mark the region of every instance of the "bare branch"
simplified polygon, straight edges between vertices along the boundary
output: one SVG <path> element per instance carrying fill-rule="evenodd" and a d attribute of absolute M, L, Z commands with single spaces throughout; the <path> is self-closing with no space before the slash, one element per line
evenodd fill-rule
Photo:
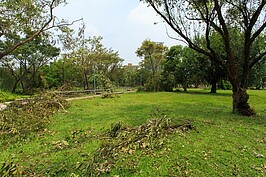
<path fill-rule="evenodd" d="M 253 34 L 250 40 L 250 44 L 255 41 L 255 40 L 261 33 L 266 27 L 266 20 L 261 27 Z"/>
<path fill-rule="evenodd" d="M 175 40 L 182 42 L 188 45 L 188 43 L 184 40 L 170 36 L 169 32 L 168 34 L 168 30 L 165 24 L 166 33 L 169 38 Z"/>
<path fill-rule="evenodd" d="M 266 3 L 266 0 L 262 0 L 260 5 L 255 12 L 250 20 L 250 25 L 249 23 L 248 29 L 251 31 L 252 30 L 260 15 L 262 10 L 263 10 L 264 7 Z"/>
<path fill-rule="evenodd" d="M 263 52 L 257 56 L 253 59 L 250 65 L 250 69 L 258 62 L 264 57 L 266 56 L 266 51 Z"/>

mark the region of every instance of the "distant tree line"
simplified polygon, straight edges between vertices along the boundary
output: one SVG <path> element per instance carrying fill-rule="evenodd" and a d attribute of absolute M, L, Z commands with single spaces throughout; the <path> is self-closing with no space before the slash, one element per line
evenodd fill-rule
<path fill-rule="evenodd" d="M 139 70 L 135 71 L 132 75 L 143 77 L 141 84 L 144 87 L 141 89 L 148 91 L 172 91 L 177 88 L 183 88 L 184 92 L 190 87 L 211 87 L 211 93 L 216 93 L 217 89 L 231 90 L 232 86 L 228 79 L 226 71 L 217 63 L 210 60 L 205 56 L 186 46 L 179 45 L 170 47 L 169 49 L 161 43 L 153 42 L 149 40 L 145 40 L 136 52 L 142 59 L 139 66 Z M 263 89 L 266 85 L 266 58 L 258 62 L 252 70 L 248 80 L 248 86 L 257 89 Z M 221 47 L 221 42 L 217 39 L 216 43 L 217 45 L 217 50 L 224 51 L 218 47 Z M 212 39 L 216 40 L 215 35 Z"/>
<path fill-rule="evenodd" d="M 14 92 L 20 92 L 30 94 L 40 90 L 49 89 L 58 89 L 67 90 L 78 89 L 91 90 L 99 88 L 126 87 L 136 87 L 140 90 L 145 91 L 173 91 L 181 88 L 186 92 L 189 87 L 211 87 L 211 93 L 216 93 L 217 89 L 221 89 L 230 90 L 232 87 L 224 70 L 219 64 L 209 60 L 203 55 L 196 52 L 188 47 L 179 45 L 168 48 L 162 43 L 154 42 L 146 39 L 136 51 L 136 55 L 142 59 L 138 66 L 122 66 L 123 59 L 119 57 L 118 53 L 110 49 L 105 48 L 101 42 L 102 37 L 94 37 L 87 39 L 83 36 L 74 37 L 71 29 L 67 35 L 61 36 L 69 46 L 65 46 L 65 54 L 60 54 L 60 49 L 56 47 L 46 39 L 40 36 L 23 46 L 1 61 L 0 70 L 0 88 Z M 261 60 L 252 70 L 248 82 L 250 87 L 256 89 L 263 89 L 266 85 L 266 60 Z"/>
<path fill-rule="evenodd" d="M 47 89 L 83 89 L 85 90 L 99 88 L 110 88 L 121 79 L 120 69 L 122 65 L 123 60 L 119 57 L 118 53 L 104 47 L 101 43 L 102 37 L 96 37 L 74 41 L 76 47 L 64 54 L 60 54 L 60 49 L 56 47 L 42 38 L 38 37 L 17 50 L 7 57 L 0 61 L 0 88 L 14 92 L 21 92 L 27 94 L 31 94 L 37 91 Z"/>

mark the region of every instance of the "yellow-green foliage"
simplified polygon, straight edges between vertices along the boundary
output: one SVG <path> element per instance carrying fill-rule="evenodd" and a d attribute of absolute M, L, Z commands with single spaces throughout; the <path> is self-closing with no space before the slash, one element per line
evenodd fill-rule
<path fill-rule="evenodd" d="M 16 99 L 27 98 L 30 96 L 24 95 L 14 94 L 14 93 L 3 91 L 0 90 L 0 103 L 3 102 L 12 101 Z"/>
<path fill-rule="evenodd" d="M 10 101 L 15 99 L 17 96 L 17 95 L 7 92 L 3 91 L 0 90 L 0 102 Z"/>

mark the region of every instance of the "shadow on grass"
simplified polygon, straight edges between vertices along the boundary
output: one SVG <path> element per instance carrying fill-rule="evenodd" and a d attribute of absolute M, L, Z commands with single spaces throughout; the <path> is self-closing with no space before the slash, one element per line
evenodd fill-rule
<path fill-rule="evenodd" d="M 210 93 L 210 91 L 207 92 L 207 90 L 188 90 L 188 92 L 182 92 L 184 91 L 178 92 L 175 93 L 182 93 L 194 95 L 209 95 L 218 96 L 222 96 L 231 97 L 232 95 L 232 93 L 228 92 L 222 93 L 218 91 L 217 93 Z"/>
<path fill-rule="evenodd" d="M 266 126 L 265 112 L 258 112 L 257 116 L 247 117 L 243 116 L 232 113 L 231 105 L 217 106 L 212 104 L 208 105 L 204 105 L 200 103 L 198 104 L 194 102 L 188 103 L 183 103 L 161 104 L 159 100 L 159 102 L 150 104 L 130 105 L 127 107 L 125 107 L 120 111 L 127 114 L 127 122 L 131 125 L 139 125 L 144 123 L 148 120 L 154 118 L 160 118 L 164 116 L 171 117 L 182 120 L 183 119 L 192 119 L 196 121 L 200 121 L 210 120 L 216 122 L 225 122 L 230 123 L 230 122 L 234 123 L 238 122 L 244 124 L 262 125 Z M 221 93 L 216 96 L 228 97 L 232 96 L 229 94 L 225 94 Z M 200 94 L 205 95 L 209 93 L 192 92 L 194 93 L 186 93 L 189 94 Z"/>

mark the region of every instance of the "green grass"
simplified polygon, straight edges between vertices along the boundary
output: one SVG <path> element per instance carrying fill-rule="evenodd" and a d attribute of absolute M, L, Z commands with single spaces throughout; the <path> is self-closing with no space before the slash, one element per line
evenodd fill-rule
<path fill-rule="evenodd" d="M 161 148 L 152 149 L 148 151 L 139 150 L 117 159 L 108 173 L 102 174 L 104 176 L 185 176 L 266 176 L 266 91 L 249 91 L 251 104 L 257 112 L 257 117 L 245 117 L 233 114 L 231 106 L 231 91 L 220 91 L 216 94 L 209 94 L 207 90 L 190 90 L 190 93 L 138 93 L 124 94 L 117 98 L 107 99 L 97 98 L 71 101 L 72 105 L 68 112 L 54 115 L 51 119 L 51 123 L 45 130 L 37 135 L 33 135 L 23 142 L 21 141 L 1 150 L 0 162 L 13 162 L 20 165 L 18 169 L 27 173 L 43 176 L 69 176 L 73 173 L 81 176 L 85 176 L 79 168 L 79 164 L 88 161 L 92 158 L 95 151 L 103 141 L 101 137 L 97 138 L 84 138 L 80 141 L 74 142 L 69 140 L 74 131 L 80 130 L 84 131 L 101 132 L 108 130 L 113 123 L 122 122 L 130 126 L 138 126 L 145 123 L 150 119 L 163 114 L 173 118 L 177 122 L 186 120 L 191 122 L 200 132 L 191 130 L 186 133 L 174 133 Z"/>

